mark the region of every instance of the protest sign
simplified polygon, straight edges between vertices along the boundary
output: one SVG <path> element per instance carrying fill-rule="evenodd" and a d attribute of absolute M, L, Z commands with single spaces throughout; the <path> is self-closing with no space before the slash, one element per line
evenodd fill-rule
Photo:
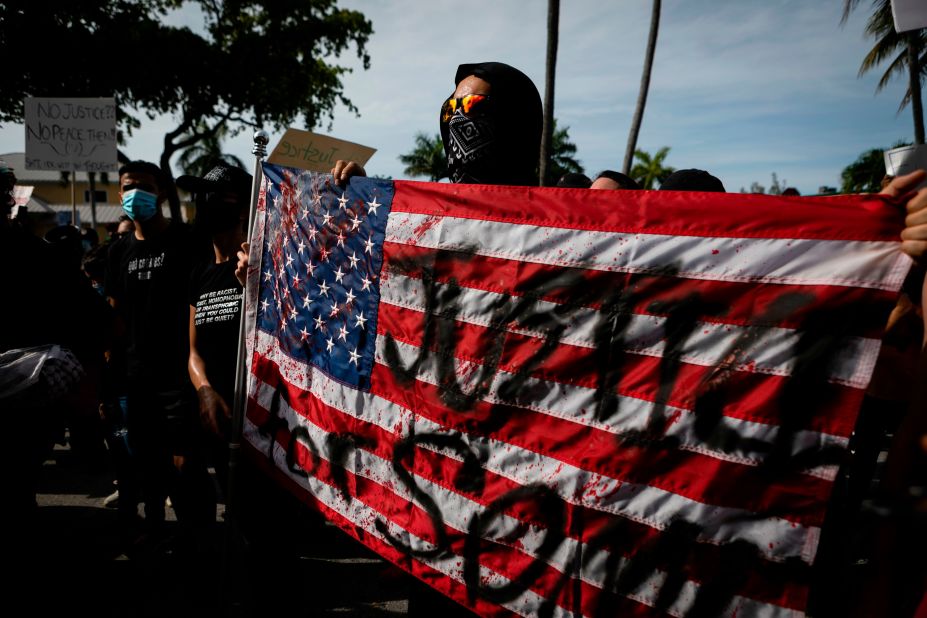
<path fill-rule="evenodd" d="M 349 160 L 364 165 L 376 151 L 376 149 L 331 137 L 317 134 L 307 131 L 291 128 L 286 132 L 269 157 L 268 162 L 279 165 L 321 172 L 329 172 L 338 160 Z"/>
<path fill-rule="evenodd" d="M 113 98 L 41 98 L 27 97 L 25 101 L 26 149 L 25 168 L 30 170 L 113 171 L 117 170 L 116 129 L 116 106 Z"/>

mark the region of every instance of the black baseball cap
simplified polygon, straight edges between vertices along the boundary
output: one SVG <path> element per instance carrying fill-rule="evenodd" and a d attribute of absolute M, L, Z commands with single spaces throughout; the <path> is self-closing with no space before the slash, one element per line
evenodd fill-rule
<path fill-rule="evenodd" d="M 232 192 L 244 196 L 246 200 L 250 194 L 252 186 L 252 175 L 240 168 L 223 163 L 219 163 L 205 175 L 201 177 L 190 175 L 183 175 L 177 179 L 176 184 L 179 188 L 195 194 L 201 194 L 219 192 Z"/>

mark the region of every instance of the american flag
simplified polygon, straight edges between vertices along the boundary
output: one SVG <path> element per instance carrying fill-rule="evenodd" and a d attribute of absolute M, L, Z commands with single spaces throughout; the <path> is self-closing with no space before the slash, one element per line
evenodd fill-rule
<path fill-rule="evenodd" d="M 827 507 L 880 346 L 882 329 L 910 264 L 899 250 L 900 215 L 876 195 L 815 198 L 450 185 L 353 178 L 345 189 L 326 176 L 266 164 L 249 272 L 249 312 L 253 317 L 245 439 L 276 478 L 359 541 L 440 591 L 482 615 L 564 616 L 651 615 L 802 616 Z"/>

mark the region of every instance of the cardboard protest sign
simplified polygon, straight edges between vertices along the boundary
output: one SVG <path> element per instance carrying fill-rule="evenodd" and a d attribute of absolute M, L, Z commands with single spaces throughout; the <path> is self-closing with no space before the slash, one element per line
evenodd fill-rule
<path fill-rule="evenodd" d="M 892 0 L 891 4 L 895 29 L 899 33 L 923 28 L 927 28 L 927 4 L 922 0 Z"/>
<path fill-rule="evenodd" d="M 41 98 L 27 97 L 25 101 L 26 148 L 25 169 L 37 170 L 115 171 L 117 167 L 116 120 L 116 106 L 113 98 Z"/>
<path fill-rule="evenodd" d="M 320 172 L 329 172 L 338 160 L 351 160 L 364 165 L 376 151 L 376 149 L 331 137 L 289 127 L 269 157 L 268 163 Z"/>
<path fill-rule="evenodd" d="M 886 173 L 892 176 L 899 176 L 907 174 L 919 169 L 927 170 L 927 145 L 911 145 L 900 147 L 885 151 L 884 154 Z M 916 188 L 920 189 L 927 186 L 927 180 Z"/>

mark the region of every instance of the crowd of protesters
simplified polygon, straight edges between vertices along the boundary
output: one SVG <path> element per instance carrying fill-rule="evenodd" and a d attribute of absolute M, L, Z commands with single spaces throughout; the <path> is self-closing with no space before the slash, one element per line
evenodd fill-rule
<path fill-rule="evenodd" d="M 2 449 L 11 500 L 8 507 L 26 532 L 34 519 L 37 468 L 66 426 L 72 446 L 91 461 L 107 458 L 119 492 L 107 500 L 118 507 L 120 525 L 128 546 L 164 542 L 165 504 L 172 505 L 181 530 L 173 541 L 175 550 L 196 555 L 216 518 L 217 490 L 226 486 L 242 292 L 248 263 L 246 233 L 253 178 L 245 171 L 222 163 L 203 177 L 181 176 L 175 184 L 194 195 L 197 228 L 164 216 L 162 206 L 173 189 L 173 181 L 153 163 L 134 161 L 119 169 L 119 195 L 126 215 L 108 241 L 100 245 L 92 235 L 64 225 L 39 239 L 9 217 L 15 173 L 0 162 L 0 191 L 6 198 L 0 218 L 0 278 L 5 300 L 0 305 L 0 394 L 10 434 L 23 437 Z M 923 389 L 923 270 L 915 267 L 888 325 L 886 340 L 857 432 L 858 464 L 849 476 L 846 503 L 858 506 L 872 495 L 870 481 L 884 477 L 886 502 L 895 510 L 903 503 L 915 514 L 927 511 L 914 489 L 923 486 L 927 427 Z M 535 185 L 541 130 L 541 102 L 536 87 L 522 72 L 502 63 L 461 64 L 454 79 L 455 90 L 441 107 L 439 122 L 452 183 Z M 882 191 L 907 211 L 901 249 L 922 265 L 927 255 L 927 190 L 911 191 L 926 175 L 918 172 L 888 181 Z M 639 190 L 639 184 L 622 173 L 606 170 L 593 179 L 581 174 L 564 175 L 557 186 L 593 190 Z M 723 182 L 703 169 L 677 170 L 661 184 L 661 190 L 724 192 Z M 339 184 L 366 172 L 355 162 L 339 160 L 331 172 Z M 875 469 L 876 455 L 889 435 L 894 435 L 892 467 L 883 473 Z M 214 465 L 219 483 L 213 481 L 206 468 Z M 220 308 L 229 319 L 210 319 Z"/>

